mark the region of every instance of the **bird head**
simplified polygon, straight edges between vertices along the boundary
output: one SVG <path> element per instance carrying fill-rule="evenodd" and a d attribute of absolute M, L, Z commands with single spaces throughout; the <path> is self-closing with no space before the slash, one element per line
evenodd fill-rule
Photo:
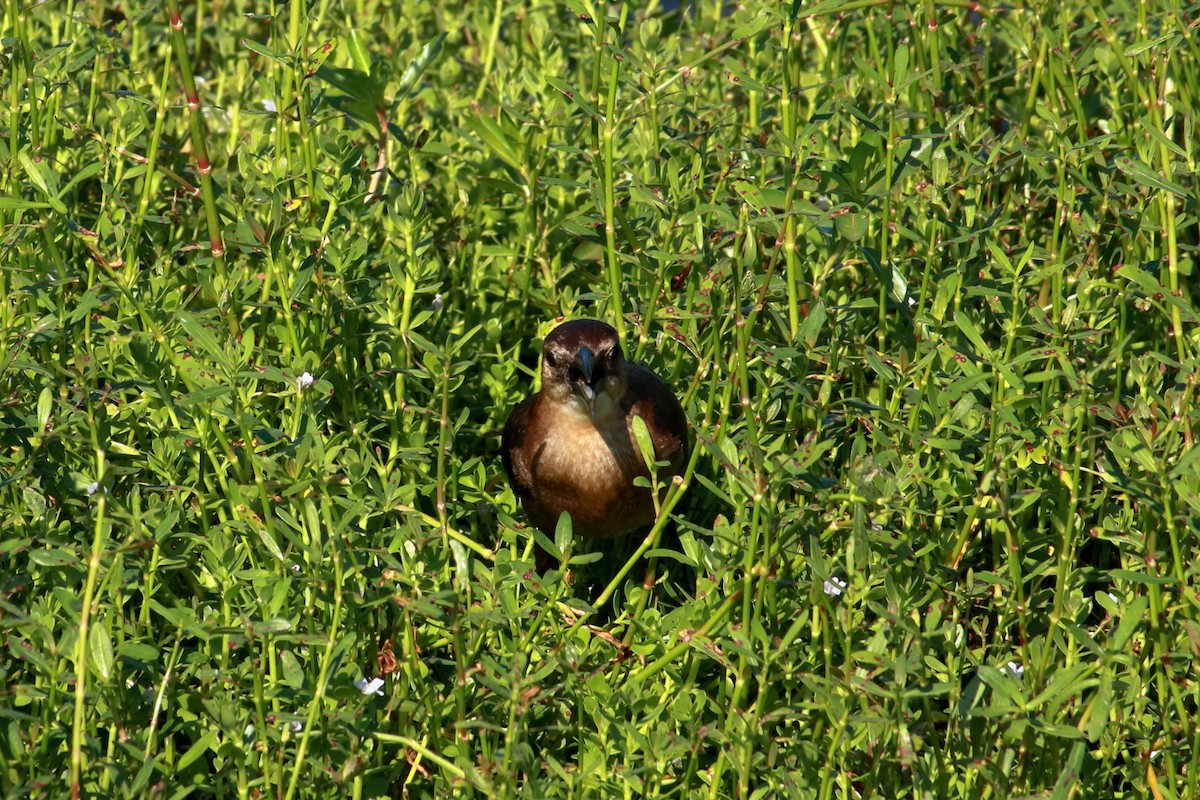
<path fill-rule="evenodd" d="M 607 324 L 596 320 L 581 319 L 563 323 L 550 332 L 544 343 L 542 375 L 542 389 L 556 402 L 563 403 L 593 418 L 605 416 L 618 408 L 626 387 L 626 363 L 616 330 Z"/>

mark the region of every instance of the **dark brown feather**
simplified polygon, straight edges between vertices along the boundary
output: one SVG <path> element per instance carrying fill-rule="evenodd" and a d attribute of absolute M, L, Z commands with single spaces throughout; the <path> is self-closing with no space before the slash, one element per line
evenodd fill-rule
<path fill-rule="evenodd" d="M 641 365 L 629 363 L 629 388 L 626 393 L 629 403 L 627 417 L 630 433 L 632 437 L 632 417 L 640 416 L 645 420 L 654 444 L 656 461 L 670 461 L 669 475 L 682 474 L 691 452 L 688 443 L 686 415 L 668 384 L 655 373 Z"/>
<path fill-rule="evenodd" d="M 530 413 L 538 396 L 535 394 L 521 401 L 513 410 L 507 420 L 502 433 L 502 462 L 511 486 L 523 505 L 527 502 L 530 495 L 528 479 L 518 480 L 514 467 L 514 453 L 518 452 L 527 432 Z"/>

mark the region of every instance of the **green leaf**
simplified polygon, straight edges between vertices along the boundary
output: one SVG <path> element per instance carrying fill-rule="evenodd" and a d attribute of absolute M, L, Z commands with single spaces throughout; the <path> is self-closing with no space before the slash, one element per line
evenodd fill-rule
<path fill-rule="evenodd" d="M 347 33 L 348 49 L 354 69 L 368 77 L 371 73 L 371 59 L 367 48 L 357 28 L 351 27 Z"/>
<path fill-rule="evenodd" d="M 653 441 L 647 425 L 643 418 L 635 415 L 632 421 L 633 433 L 645 464 L 652 473 L 656 470 L 654 446 Z"/>
<path fill-rule="evenodd" d="M 731 39 L 747 39 L 755 36 L 773 22 L 772 15 L 766 11 L 759 11 L 754 17 L 738 26 L 729 34 Z"/>
<path fill-rule="evenodd" d="M 1153 575 L 1125 569 L 1111 569 L 1108 574 L 1112 577 L 1140 584 L 1165 586 L 1178 584 L 1178 579 L 1169 575 Z"/>
<path fill-rule="evenodd" d="M 113 646 L 108 630 L 99 619 L 95 619 L 89 630 L 89 663 L 97 675 L 107 681 L 111 674 L 113 663 Z"/>
<path fill-rule="evenodd" d="M 54 211 L 65 216 L 68 212 L 66 206 L 58 199 L 57 180 L 56 175 L 48 167 L 44 159 L 34 160 L 25 150 L 18 152 L 18 159 L 31 183 L 45 196 L 47 202 Z"/>
<path fill-rule="evenodd" d="M 1169 192 L 1183 199 L 1187 199 L 1189 192 L 1181 185 L 1165 178 L 1142 161 L 1128 157 L 1120 157 L 1115 160 L 1117 167 L 1140 184 L 1156 190 Z"/>
<path fill-rule="evenodd" d="M 1141 119 L 1141 129 L 1152 137 L 1160 146 L 1164 147 L 1178 157 L 1185 160 L 1189 160 L 1189 156 L 1186 151 L 1167 136 L 1157 125 L 1151 122 L 1146 118 Z"/>
<path fill-rule="evenodd" d="M 730 82 L 747 90 L 765 94 L 774 94 L 770 88 L 753 78 L 746 72 L 730 64 L 726 70 L 726 79 Z"/>
<path fill-rule="evenodd" d="M 1178 41 L 1180 34 L 1173 32 L 1150 40 L 1143 40 L 1132 44 L 1126 47 L 1122 54 L 1127 58 L 1131 58 L 1149 50 L 1157 48 L 1166 41 L 1174 39 Z"/>
<path fill-rule="evenodd" d="M 531 533 L 536 543 L 557 562 L 562 562 L 564 549 L 559 548 L 555 541 L 550 539 L 545 533 L 536 527 L 530 526 L 527 530 Z M 561 531 L 565 537 L 571 537 L 573 525 L 569 513 L 563 511 L 556 522 L 555 539 L 556 541 Z"/>
<path fill-rule="evenodd" d="M 1138 266 L 1123 265 L 1116 270 L 1117 275 L 1138 285 L 1142 290 L 1144 295 L 1151 298 L 1163 293 L 1164 289 L 1155 277 Z"/>
<path fill-rule="evenodd" d="M 573 535 L 573 522 L 569 513 L 563 511 L 556 523 L 555 534 L 554 551 L 549 551 L 558 561 L 562 560 L 564 554 L 570 552 Z"/>
<path fill-rule="evenodd" d="M 1097 742 L 1109 724 L 1109 718 L 1113 700 L 1113 688 L 1112 681 L 1101 681 L 1091 700 L 1087 712 L 1087 722 L 1084 732 L 1088 740 L 1092 742 Z"/>
<path fill-rule="evenodd" d="M 268 553 L 277 560 L 282 562 L 286 560 L 284 554 L 272 535 L 263 525 L 252 520 L 249 524 L 254 530 L 259 540 L 267 550 Z"/>
<path fill-rule="evenodd" d="M 19 209 L 35 209 L 52 207 L 52 203 L 41 201 L 31 201 L 13 197 L 0 197 L 0 209 L 6 209 L 10 210 Z"/>
<path fill-rule="evenodd" d="M 891 279 L 891 294 L 893 299 L 899 304 L 911 307 L 916 305 L 916 300 L 910 293 L 908 283 L 905 278 L 899 264 L 892 264 L 890 271 Z"/>
<path fill-rule="evenodd" d="M 976 355 L 982 360 L 990 360 L 991 352 L 975 324 L 967 314 L 955 314 L 954 323 L 970 342 Z"/>
<path fill-rule="evenodd" d="M 467 126 L 480 137 L 491 150 L 507 164 L 519 173 L 521 172 L 521 164 L 516 150 L 499 124 L 484 112 L 467 118 Z"/>
<path fill-rule="evenodd" d="M 440 33 L 432 40 L 424 45 L 422 49 L 405 70 L 401 77 L 396 100 L 398 101 L 407 97 L 412 94 L 421 76 L 441 51 L 442 45 L 446 38 L 446 33 Z"/>
<path fill-rule="evenodd" d="M 384 106 L 385 86 L 368 73 L 357 70 L 333 67 L 323 63 L 316 71 L 316 76 L 329 83 L 348 97 L 359 103 L 362 107 L 355 110 L 355 116 L 361 120 L 377 127 L 378 121 L 374 112 Z"/>
<path fill-rule="evenodd" d="M 62 549 L 54 549 L 52 550 L 33 550 L 29 555 L 30 560 L 37 565 L 50 568 L 67 566 L 72 567 L 81 567 L 82 563 L 77 554 L 71 551 Z"/>
<path fill-rule="evenodd" d="M 39 395 L 37 405 L 37 415 L 38 429 L 36 433 L 39 437 L 44 434 L 49 424 L 52 410 L 53 398 L 53 394 L 49 387 L 44 387 Z"/>
<path fill-rule="evenodd" d="M 252 632 L 254 636 L 263 636 L 284 634 L 294 630 L 295 627 L 290 620 L 279 618 L 270 618 L 252 622 Z"/>
<path fill-rule="evenodd" d="M 201 322 L 189 312 L 179 311 L 177 316 L 191 342 L 197 345 L 215 362 L 229 373 L 236 372 L 229 355 L 209 327 Z"/>
<path fill-rule="evenodd" d="M 961 275 L 957 272 L 953 272 L 939 281 L 937 292 L 930 313 L 933 318 L 939 322 L 943 322 L 947 311 L 958 292 L 961 282 Z"/>
<path fill-rule="evenodd" d="M 546 80 L 549 85 L 556 90 L 582 110 L 588 116 L 594 120 L 602 123 L 602 116 L 590 102 L 581 96 L 579 90 L 567 85 L 564 81 L 552 76 L 547 76 Z"/>
<path fill-rule="evenodd" d="M 65 195 L 78 184 L 88 180 L 99 174 L 104 170 L 106 166 L 105 162 L 99 160 L 87 164 L 71 176 L 71 178 L 59 193 L 59 197 Z"/>
<path fill-rule="evenodd" d="M 119 653 L 119 657 L 123 659 L 129 659 L 142 662 L 145 664 L 156 664 L 162 654 L 160 650 L 145 643 L 133 642 L 128 641 L 120 647 Z"/>
<path fill-rule="evenodd" d="M 857 242 L 866 234 L 869 223 L 868 215 L 862 212 L 858 206 L 851 204 L 847 204 L 840 207 L 830 215 L 834 217 L 835 227 L 841 236 L 851 242 Z"/>
<path fill-rule="evenodd" d="M 901 43 L 896 49 L 895 56 L 895 60 L 892 71 L 892 84 L 893 88 L 898 90 L 906 85 L 908 76 L 909 52 L 909 47 L 905 44 Z"/>
<path fill-rule="evenodd" d="M 242 46 L 263 57 L 281 64 L 289 66 L 292 64 L 292 58 L 279 53 L 260 43 L 250 38 L 242 38 L 241 41 Z"/>
<path fill-rule="evenodd" d="M 932 180 L 935 186 L 942 187 L 946 186 L 949 176 L 949 163 L 945 150 L 941 147 L 938 147 L 931 153 L 930 160 Z"/>
<path fill-rule="evenodd" d="M 129 787 L 130 794 L 136 796 L 141 796 L 145 788 L 156 770 L 161 768 L 161 765 L 156 758 L 150 758 L 141 766 Z"/>
<path fill-rule="evenodd" d="M 218 741 L 217 732 L 208 729 L 180 758 L 175 768 L 177 773 L 184 771 L 211 750 L 216 748 Z"/>
<path fill-rule="evenodd" d="M 1068 667 L 1056 670 L 1047 687 L 1027 704 L 1027 708 L 1032 711 L 1047 705 L 1053 709 L 1059 705 L 1070 695 L 1082 695 L 1084 691 L 1098 684 L 1097 680 L 1087 678 L 1096 671 L 1097 667 L 1094 663 L 1080 662 L 1078 661 Z"/>
<path fill-rule="evenodd" d="M 1140 628 L 1148 624 L 1146 613 L 1148 609 L 1148 598 L 1143 595 L 1135 598 L 1126 605 L 1118 618 L 1120 620 L 1116 630 L 1107 644 L 1111 652 L 1118 653 L 1124 653 L 1131 637 Z"/>
<path fill-rule="evenodd" d="M 283 683 L 292 689 L 299 690 L 303 688 L 305 681 L 305 673 L 295 654 L 290 649 L 283 649 L 280 653 L 280 661 Z"/>
<path fill-rule="evenodd" d="M 798 330 L 798 336 L 808 349 L 812 349 L 815 345 L 823 330 L 828 316 L 824 303 L 817 299 L 809 308 Z"/>

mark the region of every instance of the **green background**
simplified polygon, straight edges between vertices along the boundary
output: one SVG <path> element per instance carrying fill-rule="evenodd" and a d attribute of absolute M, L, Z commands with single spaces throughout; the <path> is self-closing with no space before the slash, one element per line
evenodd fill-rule
<path fill-rule="evenodd" d="M 1196 218 L 1197 6 L 1110 1 L 984 7 L 962 2 L 697 2 L 686 13 L 660 4 L 456 3 L 6 2 L 0 13 L 0 784 L 4 797 L 920 797 L 924 798 L 1197 796 L 1198 528 Z M 533 538 L 502 476 L 497 428 L 535 384 L 541 338 L 558 316 L 603 318 L 619 326 L 628 352 L 678 387 L 695 442 L 675 534 L 645 542 L 656 569 L 625 563 L 642 539 L 601 547 L 546 531 L 573 574 L 533 571 Z M 381 694 L 363 694 L 354 681 L 379 676 Z"/>

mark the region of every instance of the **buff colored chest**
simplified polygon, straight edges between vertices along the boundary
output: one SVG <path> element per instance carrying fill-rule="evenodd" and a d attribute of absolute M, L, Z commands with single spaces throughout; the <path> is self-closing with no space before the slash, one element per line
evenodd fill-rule
<path fill-rule="evenodd" d="M 629 433 L 627 422 L 620 408 L 605 398 L 597 398 L 596 417 L 592 418 L 568 406 L 547 406 L 538 431 L 530 431 L 537 437 L 530 470 L 538 507 L 543 509 L 538 527 L 552 529 L 562 511 L 570 512 L 575 531 L 590 536 L 620 536 L 653 520 L 652 506 L 648 489 L 633 486 L 633 478 L 647 473 Z"/>

